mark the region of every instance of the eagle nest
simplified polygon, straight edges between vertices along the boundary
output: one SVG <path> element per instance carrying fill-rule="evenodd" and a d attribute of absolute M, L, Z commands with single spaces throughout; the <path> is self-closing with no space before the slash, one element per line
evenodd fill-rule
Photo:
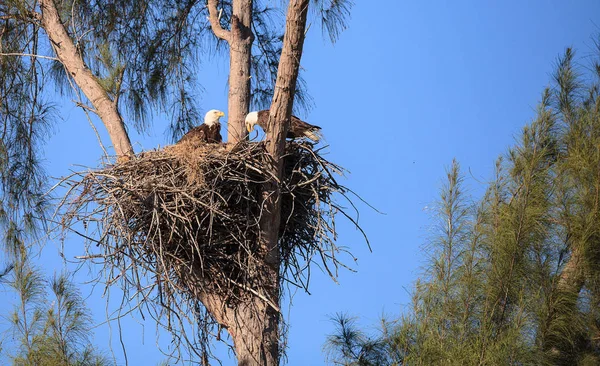
<path fill-rule="evenodd" d="M 141 153 L 129 161 L 107 166 L 101 169 L 76 173 L 65 181 L 69 191 L 63 202 L 62 226 L 76 232 L 99 247 L 88 246 L 89 253 L 83 258 L 104 264 L 108 284 L 120 282 L 129 301 L 134 297 L 159 304 L 163 311 L 194 315 L 196 321 L 203 320 L 198 305 L 198 287 L 205 293 L 217 294 L 229 302 L 263 294 L 260 275 L 264 258 L 259 255 L 259 226 L 265 183 L 276 183 L 282 194 L 281 226 L 279 240 L 281 280 L 307 289 L 311 261 L 316 261 L 334 280 L 341 263 L 338 259 L 339 253 L 349 253 L 335 244 L 336 237 L 335 216 L 340 213 L 360 229 L 356 221 L 337 200 L 344 198 L 354 207 L 348 198 L 349 190 L 338 183 L 334 176 L 344 173 L 340 167 L 324 159 L 311 143 L 287 142 L 284 163 L 284 176 L 281 182 L 269 173 L 270 157 L 263 142 L 238 144 L 232 149 L 224 144 L 177 144 L 160 150 Z"/>

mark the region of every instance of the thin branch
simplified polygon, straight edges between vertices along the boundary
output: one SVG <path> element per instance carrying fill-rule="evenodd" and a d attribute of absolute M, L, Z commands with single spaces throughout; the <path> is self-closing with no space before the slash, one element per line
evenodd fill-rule
<path fill-rule="evenodd" d="M 42 11 L 41 23 L 50 41 L 52 48 L 60 61 L 83 93 L 92 104 L 107 130 L 119 160 L 126 160 L 133 155 L 133 149 L 123 121 L 118 110 L 96 77 L 86 65 L 78 49 L 69 35 L 61 19 L 55 3 L 51 0 L 40 0 L 40 7 Z"/>
<path fill-rule="evenodd" d="M 81 107 L 83 109 L 87 119 L 91 127 L 94 132 L 98 142 L 101 148 L 104 153 L 105 158 L 108 160 L 110 157 L 102 141 L 101 137 L 90 116 L 88 112 L 88 110 L 93 112 L 94 110 L 88 106 L 82 103 L 77 103 L 77 106 Z"/>
<path fill-rule="evenodd" d="M 284 174 L 280 181 L 265 162 L 271 160 L 263 142 L 257 143 L 241 143 L 231 150 L 224 144 L 187 145 L 177 144 L 158 151 L 147 151 L 130 160 L 95 171 L 86 170 L 63 179 L 60 185 L 68 192 L 59 203 L 61 220 L 56 222 L 64 232 L 72 232 L 82 237 L 90 245 L 86 253 L 76 258 L 101 264 L 108 275 L 104 284 L 120 286 L 131 303 L 137 297 L 136 309 L 146 308 L 160 325 L 176 331 L 175 342 L 183 346 L 207 342 L 216 323 L 228 324 L 220 306 L 228 302 L 244 302 L 253 297 L 253 304 L 281 316 L 279 300 L 271 292 L 271 277 L 266 281 L 267 272 L 257 238 L 260 234 L 259 220 L 265 213 L 260 188 L 267 182 L 275 182 L 280 188 L 283 218 L 279 247 L 282 256 L 281 275 L 276 281 L 293 283 L 302 288 L 307 288 L 310 280 L 310 262 L 318 265 L 336 279 L 338 268 L 345 267 L 338 256 L 350 254 L 343 248 L 336 246 L 335 215 L 350 217 L 336 200 L 349 189 L 338 184 L 332 174 L 341 174 L 343 169 L 325 160 L 309 143 L 288 142 L 285 155 Z M 188 321 L 198 327 L 195 339 L 189 339 L 185 329 Z"/>
<path fill-rule="evenodd" d="M 31 23 L 34 21 L 38 21 L 41 19 L 41 15 L 39 13 L 32 11 L 31 11 L 25 16 L 22 15 L 24 14 L 8 14 L 0 15 L 0 20 L 18 20 L 26 22 Z"/>
<path fill-rule="evenodd" d="M 46 59 L 56 61 L 60 61 L 58 58 L 49 56 L 38 55 L 34 54 L 20 53 L 0 53 L 0 56 L 10 56 L 27 57 L 31 57 L 35 58 Z"/>
<path fill-rule="evenodd" d="M 230 279 L 229 278 L 230 283 L 242 289 L 250 292 L 264 301 L 274 310 L 279 313 L 281 313 L 281 310 L 279 306 L 278 306 L 272 301 L 265 296 L 248 286 L 241 284 L 238 283 Z"/>

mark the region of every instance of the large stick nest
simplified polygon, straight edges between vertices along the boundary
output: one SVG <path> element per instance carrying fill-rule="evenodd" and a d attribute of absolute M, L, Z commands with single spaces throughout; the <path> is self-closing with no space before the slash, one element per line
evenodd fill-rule
<path fill-rule="evenodd" d="M 170 146 L 162 150 L 145 152 L 126 162 L 106 166 L 102 169 L 78 173 L 68 179 L 69 193 L 64 201 L 63 226 L 71 230 L 79 230 L 77 224 L 82 222 L 86 232 L 81 234 L 98 245 L 102 253 L 89 253 L 88 259 L 101 260 L 109 274 L 107 283 L 121 281 L 125 290 L 152 301 L 172 311 L 182 311 L 178 297 L 197 301 L 198 289 L 206 293 L 217 294 L 228 301 L 236 301 L 251 295 L 261 297 L 273 306 L 277 299 L 266 299 L 261 286 L 261 272 L 264 256 L 259 247 L 260 223 L 263 207 L 265 183 L 276 183 L 282 193 L 281 228 L 279 235 L 279 249 L 282 261 L 280 271 L 282 280 L 307 288 L 311 261 L 315 259 L 334 279 L 337 274 L 339 248 L 335 245 L 336 233 L 334 217 L 339 213 L 356 223 L 334 199 L 345 196 L 349 191 L 338 183 L 334 176 L 342 174 L 342 169 L 326 160 L 309 143 L 287 142 L 284 163 L 284 179 L 280 182 L 271 173 L 272 162 L 263 143 L 243 143 L 231 149 L 221 144 L 182 144 Z"/>

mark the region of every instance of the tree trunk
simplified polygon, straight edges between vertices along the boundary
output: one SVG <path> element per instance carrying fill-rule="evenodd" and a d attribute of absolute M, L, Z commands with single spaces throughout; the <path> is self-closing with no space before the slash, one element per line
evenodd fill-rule
<path fill-rule="evenodd" d="M 87 67 L 60 19 L 57 8 L 52 0 L 40 0 L 42 26 L 47 34 L 58 58 L 78 86 L 92 104 L 96 113 L 107 129 L 118 159 L 128 159 L 133 153 L 133 149 L 123 121 L 114 102 L 110 98 L 96 78 Z"/>
<path fill-rule="evenodd" d="M 230 68 L 229 83 L 228 106 L 228 143 L 236 143 L 246 138 L 247 134 L 244 121 L 249 111 L 251 94 L 251 50 L 254 37 L 251 30 L 252 12 L 252 0 L 234 0 L 232 5 L 231 34 L 229 45 L 230 45 Z"/>
<path fill-rule="evenodd" d="M 252 15 L 252 0 L 234 0 L 232 6 L 232 13 L 230 31 L 223 29 L 220 24 L 218 5 L 218 0 L 208 0 L 209 18 L 212 30 L 217 37 L 228 42 L 230 49 L 230 68 L 228 102 L 228 143 L 236 143 L 246 138 L 247 134 L 244 121 L 249 110 L 251 95 L 251 50 L 254 37 L 251 29 Z"/>
<path fill-rule="evenodd" d="M 229 329 L 229 333 L 234 341 L 239 366 L 249 366 L 258 365 L 275 366 L 279 365 L 279 313 L 261 299 L 255 298 L 248 304 L 243 304 L 235 310 L 234 318 L 237 319 Z"/>
<path fill-rule="evenodd" d="M 558 279 L 558 291 L 571 294 L 577 297 L 585 282 L 584 263 L 584 259 L 581 252 L 581 249 L 576 247 L 572 249 L 571 255 L 564 267 Z"/>
<path fill-rule="evenodd" d="M 234 306 L 227 305 L 225 300 L 216 294 L 201 293 L 196 295 L 219 324 L 226 328 L 233 341 L 238 364 L 247 366 L 256 365 L 274 366 L 279 365 L 279 340 L 278 318 L 279 310 L 258 297 L 254 297 L 250 300 L 237 302 Z"/>
<path fill-rule="evenodd" d="M 260 221 L 260 257 L 264 259 L 265 265 L 261 270 L 261 286 L 265 292 L 263 298 L 257 296 L 247 301 L 240 302 L 231 308 L 225 305 L 223 299 L 203 293 L 201 300 L 218 323 L 226 327 L 234 342 L 239 365 L 275 366 L 279 364 L 279 340 L 280 258 L 278 245 L 281 207 L 279 186 L 274 182 L 265 185 L 262 193 L 264 209 Z M 269 120 L 269 133 L 266 138 L 267 142 L 267 149 L 273 160 L 271 168 L 277 177 L 282 177 L 282 159 L 285 149 L 285 139 L 289 126 L 304 40 L 309 0 L 290 0 L 287 13 L 285 33 Z M 250 98 L 250 67 L 253 36 L 251 30 L 252 0 L 234 0 L 231 31 L 224 30 L 220 25 L 218 17 L 217 0 L 208 0 L 211 27 L 216 36 L 227 41 L 230 46 L 230 56 L 228 142 L 235 143 L 246 137 L 244 119 L 249 110 Z"/>
<path fill-rule="evenodd" d="M 285 150 L 285 140 L 289 126 L 304 40 L 309 0 L 290 0 L 288 7 L 282 53 L 280 59 L 273 100 L 271 105 L 267 141 L 267 149 L 273 160 L 275 176 L 281 178 L 283 174 L 283 157 Z M 267 282 L 263 286 L 268 292 L 267 296 L 279 305 L 280 293 L 280 282 L 279 273 L 281 262 L 280 253 L 278 245 L 278 237 L 281 215 L 281 196 L 280 187 L 274 182 L 265 186 L 262 194 L 264 208 L 260 223 L 261 228 L 260 239 L 261 253 L 265 261 L 267 274 L 265 277 Z M 271 306 L 266 306 L 264 314 L 265 318 L 260 326 L 266 342 L 266 350 L 275 353 L 269 358 L 274 362 L 263 365 L 279 365 L 279 326 L 280 314 Z"/>
<path fill-rule="evenodd" d="M 276 176 L 282 178 L 283 157 L 285 150 L 285 140 L 289 127 L 293 104 L 296 83 L 298 75 L 304 40 L 308 6 L 310 0 L 290 0 L 286 20 L 286 29 L 284 37 L 283 47 L 278 69 L 274 95 L 270 110 L 267 139 L 267 150 L 273 159 Z M 280 221 L 280 196 L 278 187 L 274 184 L 267 187 L 263 193 L 263 197 L 265 201 L 265 211 L 261 219 L 261 238 L 263 242 L 262 248 L 268 253 L 268 263 L 274 267 L 279 267 L 279 252 L 277 248 L 277 243 Z M 276 190 L 276 194 L 271 193 Z"/>

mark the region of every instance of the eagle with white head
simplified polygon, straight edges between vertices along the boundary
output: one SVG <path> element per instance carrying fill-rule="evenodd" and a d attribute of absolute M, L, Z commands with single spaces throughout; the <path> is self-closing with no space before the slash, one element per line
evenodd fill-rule
<path fill-rule="evenodd" d="M 204 119 L 204 123 L 188 131 L 177 143 L 177 144 L 188 141 L 199 141 L 207 143 L 222 143 L 222 137 L 220 131 L 221 125 L 219 119 L 225 115 L 222 111 L 214 109 L 206 112 Z"/>
<path fill-rule="evenodd" d="M 291 118 L 291 123 L 286 137 L 291 139 L 305 137 L 315 142 L 319 142 L 322 136 L 321 133 L 321 127 L 307 123 L 297 117 L 292 115 Z M 255 125 L 259 125 L 267 134 L 268 130 L 267 128 L 270 110 L 263 110 L 259 111 L 250 112 L 245 119 L 246 128 L 249 133 L 253 131 Z"/>

